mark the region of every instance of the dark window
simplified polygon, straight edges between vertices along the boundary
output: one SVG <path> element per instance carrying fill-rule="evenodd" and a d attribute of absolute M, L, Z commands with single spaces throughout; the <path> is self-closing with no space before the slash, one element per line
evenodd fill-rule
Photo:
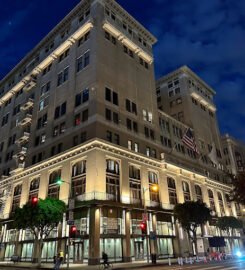
<path fill-rule="evenodd" d="M 113 112 L 113 122 L 117 124 L 119 123 L 119 118 L 118 113 Z"/>
<path fill-rule="evenodd" d="M 131 112 L 130 100 L 126 99 L 126 110 L 129 112 Z"/>
<path fill-rule="evenodd" d="M 107 101 L 111 101 L 111 90 L 110 89 L 106 87 L 105 90 L 105 98 Z"/>
<path fill-rule="evenodd" d="M 111 121 L 111 110 L 110 110 L 106 108 L 105 113 L 106 117 L 106 121 L 107 120 Z"/>
<path fill-rule="evenodd" d="M 127 127 L 130 131 L 132 129 L 132 125 L 131 127 L 132 124 L 132 121 L 129 119 L 127 119 Z"/>
<path fill-rule="evenodd" d="M 113 92 L 113 104 L 118 105 L 118 94 L 115 92 Z"/>
<path fill-rule="evenodd" d="M 82 114 L 82 121 L 84 122 L 88 120 L 88 109 L 87 109 L 83 111 Z"/>

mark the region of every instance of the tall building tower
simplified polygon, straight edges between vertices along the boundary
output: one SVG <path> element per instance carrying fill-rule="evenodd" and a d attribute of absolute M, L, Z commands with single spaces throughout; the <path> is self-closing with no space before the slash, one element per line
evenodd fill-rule
<path fill-rule="evenodd" d="M 160 78 L 156 83 L 156 89 L 158 105 L 158 108 L 186 126 L 185 130 L 189 127 L 194 135 L 199 155 L 197 156 L 187 150 L 187 155 L 195 160 L 201 167 L 205 168 L 206 172 L 216 178 L 221 180 L 223 178 L 222 173 L 224 167 L 223 162 L 222 148 L 219 129 L 216 116 L 216 107 L 213 100 L 215 93 L 216 92 L 199 77 L 186 66 L 184 66 Z M 185 131 L 182 130 L 182 136 L 184 136 Z M 181 147 L 179 152 L 182 152 Z"/>
<path fill-rule="evenodd" d="M 229 173 L 235 175 L 245 172 L 245 147 L 244 143 L 232 137 L 228 134 L 225 134 L 222 138 L 223 151 L 225 160 L 226 167 Z"/>
<path fill-rule="evenodd" d="M 44 262 L 53 262 L 53 256 L 60 250 L 69 252 L 71 262 L 78 263 L 99 264 L 102 251 L 106 251 L 111 261 L 146 260 L 150 252 L 158 254 L 160 259 L 182 255 L 187 251 L 187 236 L 181 228 L 174 223 L 173 210 L 175 204 L 193 200 L 202 200 L 213 210 L 214 215 L 237 214 L 234 204 L 227 202 L 226 198 L 232 188 L 218 176 L 218 169 L 204 162 L 200 163 L 193 153 L 181 146 L 181 140 L 184 130 L 188 127 L 193 128 L 197 137 L 204 142 L 205 153 L 214 140 L 216 148 L 220 149 L 217 126 L 214 112 L 215 108 L 211 98 L 213 91 L 186 67 L 166 77 L 166 82 L 158 81 L 162 95 L 158 110 L 155 86 L 152 46 L 156 41 L 155 37 L 149 32 L 113 0 L 83 0 L 0 82 L 0 220 L 1 260 L 10 260 L 12 255 L 19 255 L 22 261 L 31 261 L 37 258 L 32 233 L 29 229 L 18 231 L 12 227 L 12 217 L 17 207 L 21 207 L 33 198 L 58 198 L 66 203 L 71 199 L 69 221 L 65 218 L 51 233 L 44 243 L 41 257 Z M 165 90 L 170 79 L 176 87 L 170 87 L 176 96 L 184 104 L 182 117 L 165 103 L 172 95 Z M 205 226 L 199 236 L 199 254 L 203 254 L 209 245 L 208 238 L 216 234 L 214 226 Z M 69 224 L 74 223 L 80 237 L 74 239 L 72 249 L 68 240 Z M 192 90 L 193 102 L 190 96 L 191 83 L 201 86 L 210 99 L 196 89 Z M 200 111 L 195 107 L 200 103 Z M 212 173 L 205 173 L 208 168 Z M 178 83 L 182 88 L 177 90 Z"/>

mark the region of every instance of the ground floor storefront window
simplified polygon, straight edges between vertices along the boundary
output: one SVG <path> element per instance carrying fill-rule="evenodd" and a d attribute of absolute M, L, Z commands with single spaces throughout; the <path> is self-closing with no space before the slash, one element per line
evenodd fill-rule
<path fill-rule="evenodd" d="M 5 253 L 5 257 L 4 255 L 5 260 L 10 260 L 12 256 L 13 255 L 14 255 L 15 248 L 15 244 L 7 244 L 6 246 Z"/>
<path fill-rule="evenodd" d="M 23 243 L 22 246 L 21 260 L 24 261 L 30 261 L 32 260 L 33 244 L 34 243 Z"/>
<path fill-rule="evenodd" d="M 159 259 L 169 257 L 169 256 L 172 257 L 173 255 L 173 243 L 172 238 L 157 238 L 157 242 L 158 252 Z"/>
<path fill-rule="evenodd" d="M 147 241 L 145 238 L 143 241 L 142 237 L 131 238 L 131 254 L 132 260 L 138 261 L 136 260 L 142 260 L 147 259 L 147 247 L 146 245 Z"/>
<path fill-rule="evenodd" d="M 88 262 L 89 250 L 89 240 L 87 239 L 78 239 L 74 241 L 73 241 L 71 246 L 70 247 L 70 261 L 74 263 L 84 263 Z"/>
<path fill-rule="evenodd" d="M 48 241 L 50 242 L 45 242 L 43 246 L 42 253 L 42 257 L 41 255 L 42 261 L 49 262 L 53 262 L 53 258 L 57 253 L 57 242 L 55 241 Z"/>
<path fill-rule="evenodd" d="M 102 238 L 104 239 L 100 239 L 100 256 L 102 256 L 102 253 L 103 251 L 107 253 L 110 262 L 111 261 L 122 261 L 122 239 L 120 238 Z"/>

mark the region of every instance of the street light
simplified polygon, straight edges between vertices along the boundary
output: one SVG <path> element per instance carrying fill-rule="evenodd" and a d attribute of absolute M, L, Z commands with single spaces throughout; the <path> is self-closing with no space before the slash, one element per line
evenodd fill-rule
<path fill-rule="evenodd" d="M 143 192 L 144 208 L 144 213 L 146 219 L 147 216 L 146 200 L 145 195 L 146 191 L 151 190 L 155 192 L 158 192 L 159 188 L 157 184 L 153 184 L 152 186 L 151 184 L 149 188 L 147 188 L 143 187 Z M 149 240 L 148 242 L 147 231 L 146 233 L 146 239 L 147 255 L 147 263 L 149 263 L 149 248 L 148 244 Z M 146 227 L 147 229 L 147 226 Z M 142 230 L 142 227 L 141 228 Z"/>
<path fill-rule="evenodd" d="M 70 185 L 69 190 L 68 206 L 69 210 L 69 217 L 70 215 L 70 207 L 69 207 L 71 196 L 72 198 L 71 187 L 71 183 L 63 180 L 64 179 L 58 178 L 57 177 L 56 184 L 60 186 L 61 185 L 64 183 L 65 183 Z M 70 252 L 70 233 L 71 235 L 70 230 L 71 228 L 75 227 L 75 228 L 77 227 L 73 226 L 70 228 L 70 225 L 72 224 L 68 224 L 69 228 L 68 239 L 68 245 L 67 254 L 68 252 L 67 257 L 67 269 L 69 269 Z"/>

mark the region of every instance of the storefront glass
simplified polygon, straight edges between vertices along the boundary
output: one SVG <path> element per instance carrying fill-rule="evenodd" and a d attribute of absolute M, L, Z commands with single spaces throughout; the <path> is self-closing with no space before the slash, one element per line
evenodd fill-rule
<path fill-rule="evenodd" d="M 30 261 L 32 260 L 33 244 L 34 243 L 24 243 L 22 247 L 22 251 L 21 258 L 22 261 Z"/>
<path fill-rule="evenodd" d="M 118 238 L 106 238 L 104 239 L 100 239 L 100 253 L 102 254 L 103 251 L 107 253 L 109 258 L 109 261 L 122 261 L 122 239 Z"/>
<path fill-rule="evenodd" d="M 164 258 L 171 256 L 172 258 L 173 254 L 173 246 L 172 239 L 170 238 L 158 238 L 157 241 L 158 251 L 159 259 Z"/>
<path fill-rule="evenodd" d="M 15 245 L 13 244 L 8 244 L 6 245 L 5 256 L 5 260 L 10 260 L 12 256 L 13 254 L 14 256 Z"/>
<path fill-rule="evenodd" d="M 49 262 L 53 262 L 53 257 L 56 255 L 57 251 L 57 242 L 55 241 L 48 241 L 50 242 L 45 242 L 43 246 L 42 255 L 41 257 L 43 261 Z"/>

